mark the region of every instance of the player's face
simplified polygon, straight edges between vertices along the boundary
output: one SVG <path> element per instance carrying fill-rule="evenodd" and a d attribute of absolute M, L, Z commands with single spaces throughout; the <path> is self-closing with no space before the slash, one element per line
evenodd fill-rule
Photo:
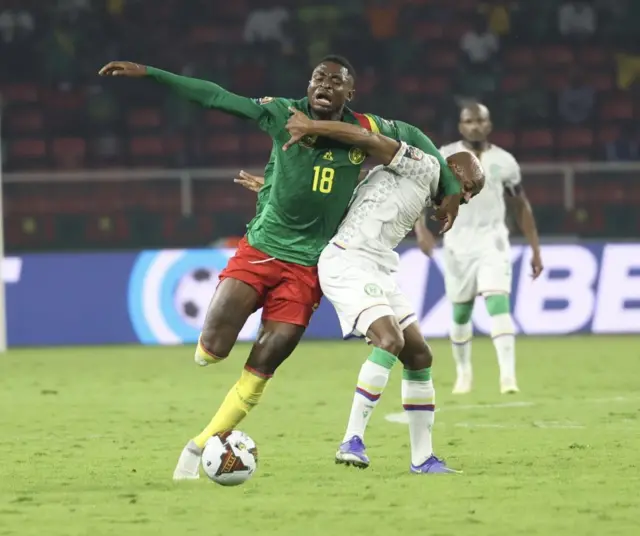
<path fill-rule="evenodd" d="M 478 142 L 485 142 L 491 131 L 492 127 L 488 112 L 484 109 L 477 110 L 471 109 L 464 109 L 461 113 L 459 125 L 459 131 L 465 141 L 478 143 Z"/>
<path fill-rule="evenodd" d="M 354 92 L 353 87 L 353 82 L 346 68 L 341 65 L 331 62 L 320 63 L 314 70 L 308 88 L 307 96 L 312 110 L 321 116 L 325 116 L 330 115 L 342 109 L 346 102 L 351 100 Z"/>
<path fill-rule="evenodd" d="M 480 192 L 484 186 L 484 180 L 480 180 L 474 179 L 467 177 L 463 177 L 461 181 L 462 193 L 464 199 L 468 202 Z"/>

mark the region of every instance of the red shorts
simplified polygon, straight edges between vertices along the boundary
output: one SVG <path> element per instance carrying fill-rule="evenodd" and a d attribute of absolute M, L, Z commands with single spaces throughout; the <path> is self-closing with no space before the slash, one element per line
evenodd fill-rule
<path fill-rule="evenodd" d="M 313 312 L 317 309 L 322 295 L 316 266 L 310 267 L 278 260 L 252 247 L 244 237 L 240 242 L 236 252 L 220 275 L 220 281 L 229 278 L 240 280 L 254 288 L 258 293 L 260 298 L 256 309 L 263 307 L 262 319 L 299 325 L 307 327 Z"/>

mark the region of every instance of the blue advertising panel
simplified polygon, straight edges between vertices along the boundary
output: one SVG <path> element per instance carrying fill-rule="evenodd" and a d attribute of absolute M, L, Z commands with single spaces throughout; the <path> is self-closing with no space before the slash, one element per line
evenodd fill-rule
<path fill-rule="evenodd" d="M 5 258 L 3 265 L 3 277 L 6 287 L 8 340 L 10 346 L 109 344 L 139 343 L 146 344 L 179 344 L 196 342 L 210 298 L 217 287 L 218 275 L 234 251 L 227 249 L 203 249 L 199 250 L 163 250 L 126 253 L 64 254 L 35 254 Z M 514 320 L 520 333 L 534 335 L 559 335 L 575 333 L 640 333 L 640 244 L 593 243 L 545 245 L 542 252 L 546 272 L 536 281 L 530 279 L 530 253 L 527 247 L 512 245 L 513 279 L 512 302 Z M 412 302 L 425 337 L 443 337 L 447 335 L 452 308 L 445 298 L 441 249 L 430 260 L 415 248 L 400 249 L 401 261 L 396 280 Z M 336 316 L 329 302 L 323 300 L 305 336 L 316 339 L 335 339 L 341 336 Z M 259 310 L 249 318 L 240 335 L 240 340 L 253 340 L 260 324 Z M 473 323 L 479 333 L 489 332 L 489 317 L 480 303 L 474 310 Z"/>

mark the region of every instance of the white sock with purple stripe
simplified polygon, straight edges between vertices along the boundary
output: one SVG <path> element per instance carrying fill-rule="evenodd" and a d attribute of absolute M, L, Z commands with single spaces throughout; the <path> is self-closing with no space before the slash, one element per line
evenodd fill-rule
<path fill-rule="evenodd" d="M 435 414 L 435 391 L 431 377 L 431 368 L 414 371 L 403 369 L 402 392 L 402 403 L 408 417 L 411 448 L 411 457 L 412 465 L 419 466 L 425 462 L 433 453 L 432 438 L 432 431 Z"/>
<path fill-rule="evenodd" d="M 362 366 L 359 375 L 348 424 L 343 442 L 350 440 L 354 435 L 364 439 L 364 434 L 371 415 L 387 384 L 391 369 L 397 360 L 396 356 L 374 346 L 372 353 Z"/>

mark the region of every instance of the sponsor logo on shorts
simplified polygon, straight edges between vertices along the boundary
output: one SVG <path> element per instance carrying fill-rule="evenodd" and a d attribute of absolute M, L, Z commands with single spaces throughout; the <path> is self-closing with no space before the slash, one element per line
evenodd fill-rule
<path fill-rule="evenodd" d="M 383 294 L 383 292 L 379 285 L 372 283 L 370 283 L 365 285 L 364 290 L 366 294 L 372 297 L 381 297 Z"/>
<path fill-rule="evenodd" d="M 259 99 L 259 104 L 264 105 L 274 101 L 274 98 L 272 97 L 263 97 Z"/>
<path fill-rule="evenodd" d="M 360 149 L 356 147 L 352 147 L 349 152 L 348 155 L 350 162 L 355 165 L 359 165 L 363 163 L 366 157 L 365 152 Z"/>

